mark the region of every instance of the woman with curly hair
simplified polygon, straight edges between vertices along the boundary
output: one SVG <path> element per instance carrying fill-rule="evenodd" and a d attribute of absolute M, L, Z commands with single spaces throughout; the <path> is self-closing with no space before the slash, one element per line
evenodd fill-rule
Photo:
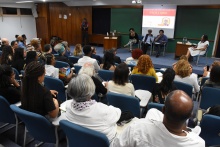
<path fill-rule="evenodd" d="M 164 104 L 166 96 L 171 92 L 175 90 L 176 90 L 176 88 L 173 82 L 174 80 L 175 75 L 175 71 L 172 69 L 171 68 L 167 68 L 163 75 L 163 78 L 161 82 L 160 83 L 156 83 L 156 85 L 154 86 L 152 94 L 153 98 L 153 102 L 158 103 Z"/>
<path fill-rule="evenodd" d="M 193 86 L 194 90 L 194 92 L 199 92 L 199 87 L 197 79 L 189 75 L 192 73 L 192 68 L 189 62 L 185 60 L 181 59 L 183 60 L 179 60 L 176 65 L 176 68 L 174 69 L 176 74 L 175 77 L 174 81 L 182 82 Z"/>
<path fill-rule="evenodd" d="M 142 54 L 143 56 L 143 51 L 141 49 L 137 48 L 138 49 L 134 49 L 131 54 L 132 56 L 133 57 L 128 57 L 126 60 L 126 64 L 131 64 L 136 65 L 138 61 L 138 59 Z"/>
<path fill-rule="evenodd" d="M 143 74 L 148 76 L 152 76 L 156 78 L 156 83 L 158 80 L 158 76 L 156 74 L 154 67 L 152 63 L 152 61 L 149 55 L 143 55 L 139 57 L 138 61 L 137 66 L 136 65 L 132 71 L 132 74 Z"/>
<path fill-rule="evenodd" d="M 11 65 L 13 60 L 13 51 L 11 46 L 7 45 L 8 46 L 4 46 L 2 50 L 1 61 L 2 66 L 4 64 Z"/>
<path fill-rule="evenodd" d="M 73 52 L 73 55 L 77 57 L 81 57 L 79 58 L 83 57 L 82 47 L 81 44 L 76 44 L 75 48 Z"/>

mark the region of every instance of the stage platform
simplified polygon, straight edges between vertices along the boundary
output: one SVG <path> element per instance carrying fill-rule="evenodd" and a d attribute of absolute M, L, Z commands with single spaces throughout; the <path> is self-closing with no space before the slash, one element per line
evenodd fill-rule
<path fill-rule="evenodd" d="M 153 63 L 155 67 L 156 68 L 165 68 L 172 67 L 172 64 L 178 61 L 174 59 L 174 53 L 165 53 L 165 56 L 161 56 L 158 58 L 155 57 L 155 55 L 152 55 L 151 58 Z M 201 57 L 200 60 L 199 65 L 201 66 L 196 66 L 195 62 L 190 62 L 190 63 L 193 67 L 193 73 L 195 73 L 199 75 L 202 75 L 203 73 L 203 67 L 207 65 L 211 65 L 215 59 L 213 58 L 209 58 L 208 56 L 207 61 L 205 57 Z M 121 48 L 117 49 L 117 56 L 119 56 L 123 61 L 126 60 L 127 57 L 131 57 L 131 52 L 129 52 L 129 50 L 125 48 Z M 103 56 L 103 47 L 99 47 L 95 46 L 97 51 L 97 55 Z M 74 47 L 71 46 L 71 50 L 73 50 Z"/>

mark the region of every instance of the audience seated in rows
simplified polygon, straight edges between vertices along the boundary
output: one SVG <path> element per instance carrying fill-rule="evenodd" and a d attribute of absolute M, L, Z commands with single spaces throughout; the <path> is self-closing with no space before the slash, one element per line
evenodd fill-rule
<path fill-rule="evenodd" d="M 176 68 L 174 69 L 176 74 L 175 77 L 174 81 L 182 82 L 190 85 L 193 86 L 194 91 L 195 93 L 199 92 L 199 88 L 200 90 L 198 83 L 197 78 L 192 76 L 190 76 L 192 72 L 192 68 L 188 61 L 181 59 L 183 60 L 179 60 L 176 65 Z"/>
<path fill-rule="evenodd" d="M 138 60 L 137 66 L 134 67 L 132 71 L 132 74 L 141 74 L 149 76 L 152 76 L 156 78 L 156 83 L 158 80 L 158 76 L 156 74 L 152 61 L 149 55 L 141 55 Z"/>
<path fill-rule="evenodd" d="M 114 54 L 111 52 L 105 52 L 103 59 L 103 64 L 100 64 L 100 68 L 105 70 L 109 70 L 114 71 L 116 67 L 114 60 Z"/>
<path fill-rule="evenodd" d="M 204 73 L 203 71 L 203 77 L 210 77 L 210 73 L 211 69 L 215 66 L 220 66 L 220 61 L 217 61 L 217 60 L 213 62 L 209 69 L 210 70 L 207 70 L 207 66 L 206 65 L 203 69 Z"/>
<path fill-rule="evenodd" d="M 95 92 L 95 85 L 91 77 L 85 74 L 80 74 L 72 79 L 68 85 L 68 90 L 67 88 L 68 95 L 73 99 L 68 101 L 66 105 L 66 113 L 65 115 L 67 120 L 74 123 L 79 125 L 93 130 L 98 131 L 106 135 L 110 142 L 115 138 L 116 134 L 117 125 L 116 123 L 119 119 L 121 115 L 121 110 L 112 106 L 108 106 L 104 104 L 91 99 Z"/>
<path fill-rule="evenodd" d="M 85 45 L 83 48 L 84 56 L 83 57 L 79 59 L 77 64 L 81 66 L 82 66 L 86 63 L 89 62 L 93 64 L 96 71 L 97 72 L 100 68 L 98 64 L 96 59 L 91 58 L 92 53 L 92 49 L 90 45 Z"/>
<path fill-rule="evenodd" d="M 131 52 L 131 56 L 133 57 L 128 57 L 126 60 L 126 64 L 130 64 L 137 65 L 138 60 L 141 55 L 143 55 L 143 51 L 141 49 L 137 48 L 135 49 Z"/>
<path fill-rule="evenodd" d="M 50 118 L 54 118 L 58 116 L 59 108 L 58 100 L 52 97 L 56 97 L 57 91 L 51 90 L 50 91 L 43 86 L 43 83 L 45 75 L 45 66 L 36 61 L 33 61 L 27 65 L 25 70 L 25 74 L 22 81 L 22 92 L 21 105 L 22 109 L 24 109 L 41 115 L 46 116 Z"/>
<path fill-rule="evenodd" d="M 93 64 L 88 62 L 89 63 L 85 63 L 81 68 L 78 74 L 80 75 L 81 74 L 85 74 L 91 77 L 95 85 L 95 92 L 97 95 L 101 95 L 100 94 L 104 96 L 104 94 L 105 96 L 107 92 L 107 88 L 106 88 L 108 83 L 106 82 L 104 86 L 102 83 L 96 76 L 97 75 L 94 68 Z"/>
<path fill-rule="evenodd" d="M 83 57 L 83 53 L 81 44 L 76 44 L 73 52 L 73 55 L 80 58 Z"/>
<path fill-rule="evenodd" d="M 2 51 L 1 60 L 1 64 L 4 64 L 11 65 L 13 60 L 13 51 L 11 47 L 12 46 L 7 45 L 3 47 Z"/>
<path fill-rule="evenodd" d="M 175 90 L 168 95 L 165 102 L 165 106 L 163 108 L 163 113 L 158 110 L 153 108 L 149 110 L 145 118 L 138 120 L 130 125 L 120 134 L 115 138 L 111 144 L 111 147 L 123 147 L 134 146 L 138 147 L 151 146 L 160 147 L 164 146 L 171 147 L 205 147 L 205 141 L 192 131 L 189 131 L 186 125 L 186 121 L 191 115 L 193 108 L 193 103 L 191 98 L 184 92 L 179 90 Z"/>
<path fill-rule="evenodd" d="M 0 65 L 0 95 L 6 98 L 10 104 L 13 104 L 19 102 L 21 98 L 21 94 L 20 87 L 19 83 L 15 80 L 15 75 L 14 71 L 10 66 L 5 64 L 6 65 Z"/>
<path fill-rule="evenodd" d="M 26 53 L 27 52 L 23 50 L 25 49 L 18 47 L 20 48 L 16 48 L 15 51 L 13 58 L 12 67 L 14 67 L 20 74 L 20 71 L 24 69 L 25 61 Z"/>
<path fill-rule="evenodd" d="M 158 103 L 164 104 L 166 98 L 169 93 L 177 89 L 174 84 L 173 82 L 174 80 L 175 75 L 175 71 L 173 69 L 169 68 L 167 68 L 165 72 L 163 74 L 163 78 L 161 82 L 160 83 L 156 83 L 156 84 L 153 89 L 152 95 L 153 99 L 153 102 Z"/>
<path fill-rule="evenodd" d="M 120 63 L 122 64 L 119 64 L 116 68 L 114 72 L 113 79 L 108 82 L 108 87 L 107 85 L 108 91 L 122 94 L 133 96 L 135 96 L 134 90 L 135 92 L 133 84 L 128 82 L 129 71 L 128 66 L 124 63 Z"/>
<path fill-rule="evenodd" d="M 99 65 L 102 64 L 102 60 L 101 56 L 97 55 L 96 52 L 96 48 L 94 47 L 92 47 L 92 53 L 91 58 L 96 59 Z"/>
<path fill-rule="evenodd" d="M 217 66 L 212 67 L 210 74 L 210 78 L 206 80 L 205 85 L 204 83 L 203 87 L 209 87 L 220 88 L 220 66 L 219 65 Z"/>

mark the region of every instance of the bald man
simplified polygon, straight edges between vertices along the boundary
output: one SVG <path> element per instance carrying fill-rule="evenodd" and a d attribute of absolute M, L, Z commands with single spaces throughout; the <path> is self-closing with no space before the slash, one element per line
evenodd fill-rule
<path fill-rule="evenodd" d="M 163 108 L 163 113 L 156 109 L 150 109 L 146 115 L 145 119 L 141 119 L 135 122 L 126 128 L 121 134 L 117 136 L 111 144 L 112 147 L 165 147 L 163 146 L 170 147 L 205 147 L 205 143 L 203 139 L 193 132 L 186 130 L 186 121 L 190 116 L 192 112 L 193 108 L 193 103 L 191 99 L 187 94 L 180 90 L 175 90 L 168 95 L 165 102 L 165 106 Z"/>
<path fill-rule="evenodd" d="M 8 46 L 9 44 L 9 42 L 7 38 L 2 38 L 1 40 L 2 44 L 1 45 L 0 50 L 2 50 L 4 46 Z"/>

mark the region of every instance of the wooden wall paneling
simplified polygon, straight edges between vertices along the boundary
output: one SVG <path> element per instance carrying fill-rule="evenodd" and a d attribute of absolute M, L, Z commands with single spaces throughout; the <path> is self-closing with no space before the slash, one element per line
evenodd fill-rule
<path fill-rule="evenodd" d="M 68 7 L 67 10 L 67 20 L 66 21 L 67 33 L 66 37 L 67 37 L 66 41 L 69 42 L 67 43 L 72 45 L 73 44 L 72 40 L 72 14 L 71 7 Z M 70 13 L 71 15 L 69 15 Z"/>

